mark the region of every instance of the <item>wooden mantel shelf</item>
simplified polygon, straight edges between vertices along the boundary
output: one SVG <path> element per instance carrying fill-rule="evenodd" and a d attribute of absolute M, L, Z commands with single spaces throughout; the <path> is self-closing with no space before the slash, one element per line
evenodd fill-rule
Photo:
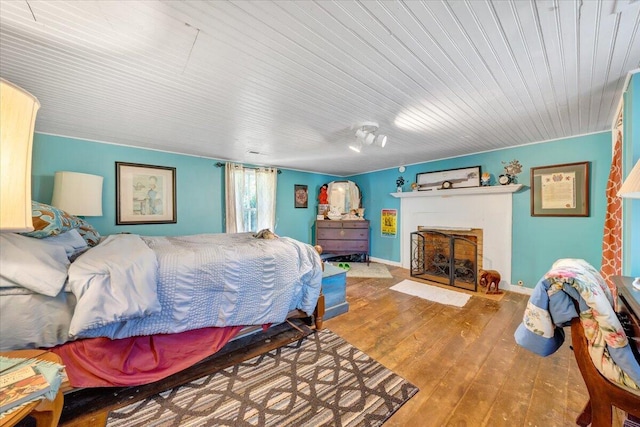
<path fill-rule="evenodd" d="M 521 184 L 512 184 L 508 185 L 499 185 L 482 187 L 471 187 L 454 189 L 442 190 L 418 191 L 400 192 L 390 193 L 390 195 L 396 198 L 430 197 L 445 197 L 465 195 L 478 195 L 487 194 L 510 193 L 514 193 L 525 186 Z"/>

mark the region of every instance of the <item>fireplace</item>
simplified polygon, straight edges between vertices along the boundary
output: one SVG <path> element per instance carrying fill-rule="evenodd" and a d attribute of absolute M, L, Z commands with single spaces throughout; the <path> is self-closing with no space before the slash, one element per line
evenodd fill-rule
<path fill-rule="evenodd" d="M 519 185 L 506 185 L 462 189 L 394 193 L 390 195 L 401 200 L 401 208 L 399 212 L 399 225 L 401 264 L 402 268 L 411 269 L 411 232 L 419 230 L 418 226 L 433 226 L 430 228 L 482 228 L 484 237 L 482 245 L 478 244 L 478 268 L 497 270 L 502 276 L 501 288 L 510 289 L 512 279 L 512 234 L 514 230 L 512 219 L 513 203 L 512 194 L 523 186 Z"/>
<path fill-rule="evenodd" d="M 410 260 L 411 258 L 410 272 L 411 276 L 442 284 L 453 286 L 473 291 L 477 291 L 477 282 L 478 270 L 482 268 L 482 252 L 483 234 L 482 229 L 466 228 L 430 228 L 420 226 L 416 232 L 411 233 Z"/>

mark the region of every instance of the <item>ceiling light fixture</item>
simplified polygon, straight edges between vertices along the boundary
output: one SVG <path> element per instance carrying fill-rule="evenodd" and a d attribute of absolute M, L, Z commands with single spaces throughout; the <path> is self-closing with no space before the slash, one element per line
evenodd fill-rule
<path fill-rule="evenodd" d="M 349 145 L 349 149 L 357 153 L 360 153 L 361 151 L 361 145 Z"/>
<path fill-rule="evenodd" d="M 386 144 L 388 139 L 387 135 L 384 135 L 380 134 L 375 137 L 375 145 L 380 146 L 378 147 L 384 148 Z"/>
<path fill-rule="evenodd" d="M 374 122 L 363 122 L 356 130 L 355 135 L 358 146 L 350 145 L 349 148 L 356 152 L 360 152 L 362 146 L 366 146 L 375 145 L 383 148 L 386 144 L 388 139 L 387 135 L 376 134 L 379 128 L 378 124 Z"/>

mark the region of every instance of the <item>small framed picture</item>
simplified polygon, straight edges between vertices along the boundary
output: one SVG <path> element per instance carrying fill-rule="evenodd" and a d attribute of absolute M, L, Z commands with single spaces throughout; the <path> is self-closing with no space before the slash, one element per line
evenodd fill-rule
<path fill-rule="evenodd" d="M 308 208 L 308 185 L 300 185 L 296 184 L 294 187 L 294 204 L 295 208 Z"/>
<path fill-rule="evenodd" d="M 177 223 L 176 206 L 176 168 L 120 162 L 116 162 L 116 225 L 143 224 Z"/>
<path fill-rule="evenodd" d="M 557 217 L 561 216 L 572 217 L 589 217 L 589 162 L 580 162 L 536 167 L 532 167 L 530 179 L 531 187 L 531 216 L 542 216 Z"/>

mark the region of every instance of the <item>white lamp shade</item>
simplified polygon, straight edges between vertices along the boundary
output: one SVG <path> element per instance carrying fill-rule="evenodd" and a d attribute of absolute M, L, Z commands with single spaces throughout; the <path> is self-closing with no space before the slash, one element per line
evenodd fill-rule
<path fill-rule="evenodd" d="M 21 232 L 33 230 L 31 200 L 31 177 L 32 145 L 36 115 L 40 105 L 35 97 L 22 89 L 5 80 L 0 79 L 0 160 L 1 164 L 0 195 L 0 230 L 4 232 Z"/>
<path fill-rule="evenodd" d="M 633 168 L 623 183 L 618 193 L 618 197 L 629 198 L 640 198 L 640 160 L 638 160 Z"/>
<path fill-rule="evenodd" d="M 59 171 L 55 173 L 52 205 L 61 209 L 73 215 L 82 216 L 102 216 L 102 189 L 103 177 L 95 175 L 65 171 Z"/>

